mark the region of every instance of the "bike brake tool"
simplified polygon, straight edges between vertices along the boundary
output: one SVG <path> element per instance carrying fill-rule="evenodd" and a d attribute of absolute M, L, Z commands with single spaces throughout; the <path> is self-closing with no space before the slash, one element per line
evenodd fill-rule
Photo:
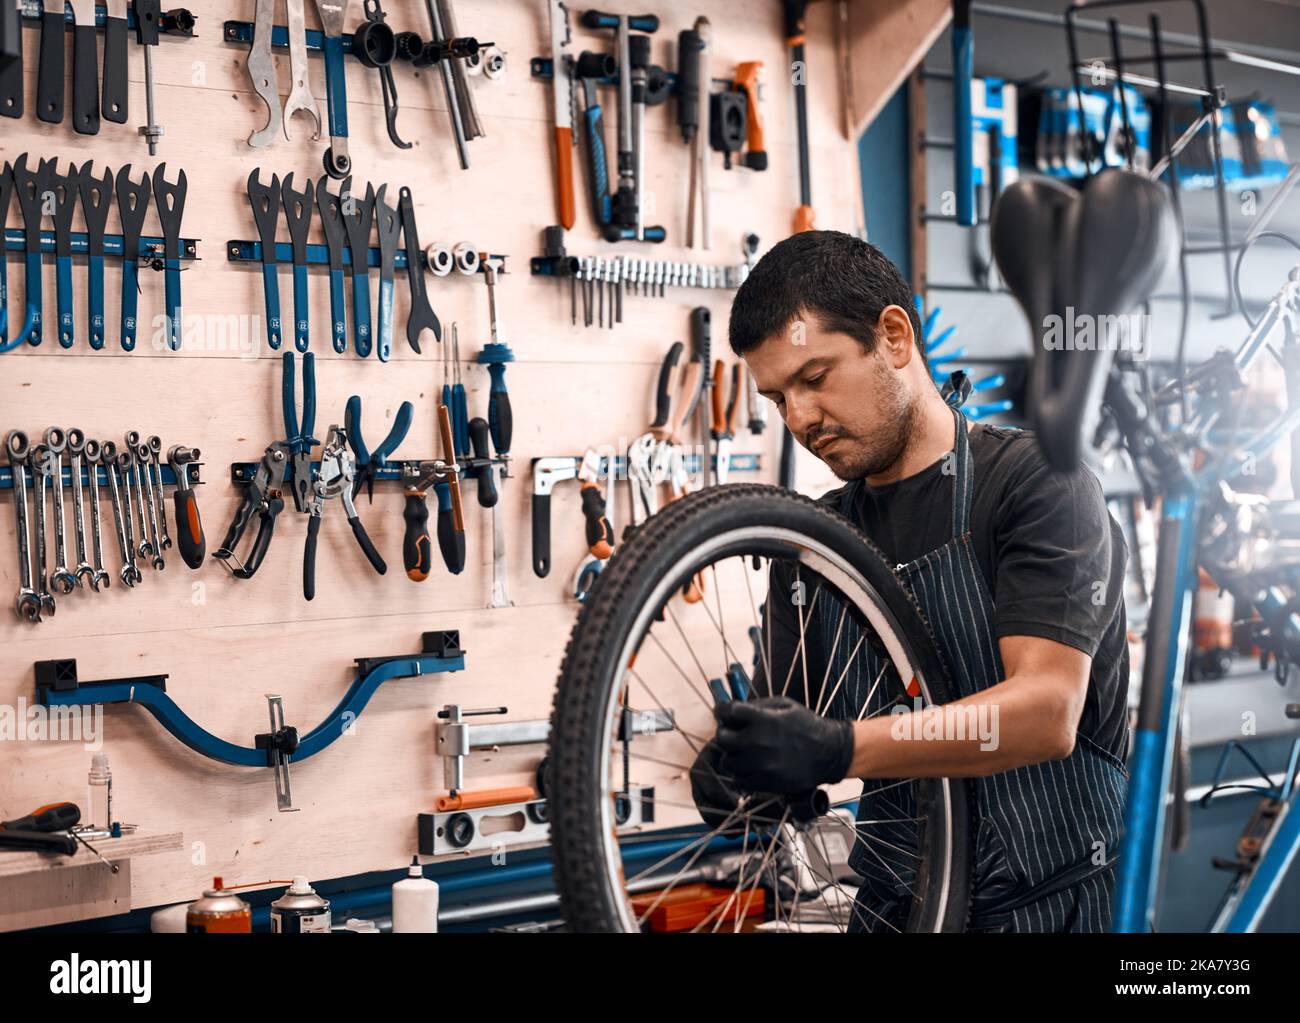
<path fill-rule="evenodd" d="M 151 193 L 151 181 L 148 172 L 144 173 L 140 184 L 133 183 L 130 178 L 131 168 L 129 164 L 117 171 L 115 186 L 119 216 L 123 233 L 123 272 L 121 298 L 120 344 L 123 350 L 131 351 L 135 348 L 137 327 L 138 279 L 140 238 Z"/>
<path fill-rule="evenodd" d="M 344 252 L 347 246 L 346 231 L 340 206 L 340 198 L 327 190 L 328 177 L 322 177 L 316 187 L 316 198 L 327 246 L 329 261 L 330 299 L 333 349 L 341 355 L 346 349 L 345 292 L 345 269 Z"/>
<path fill-rule="evenodd" d="M 281 196 L 281 182 L 277 175 L 273 175 L 269 186 L 261 185 L 259 168 L 250 173 L 247 184 L 249 198 L 260 239 L 263 271 L 264 299 L 267 324 L 267 341 L 271 350 L 279 350 L 282 339 L 282 327 L 280 313 L 276 245 L 275 237 L 279 219 Z"/>
<path fill-rule="evenodd" d="M 295 191 L 292 186 L 294 174 L 290 173 L 283 181 L 282 194 L 284 213 L 292 241 L 295 346 L 299 352 L 307 353 L 310 343 L 309 320 L 309 299 L 307 261 L 307 240 L 311 222 L 313 206 L 313 184 L 309 179 L 303 192 Z"/>
<path fill-rule="evenodd" d="M 368 184 L 364 200 L 351 193 L 351 177 L 344 181 L 340 195 L 341 208 L 349 242 L 352 267 L 355 343 L 356 354 L 362 358 L 369 357 L 371 349 L 371 331 L 369 249 L 375 197 L 373 186 Z M 349 214 L 349 205 L 354 212 Z"/>
<path fill-rule="evenodd" d="M 64 349 L 73 347 L 75 333 L 74 328 L 71 235 L 72 218 L 78 189 L 79 171 L 75 164 L 70 164 L 68 175 L 59 175 L 52 164 L 49 179 L 55 206 L 53 217 L 55 228 L 56 280 L 59 333 L 59 343 Z"/>
<path fill-rule="evenodd" d="M 308 351 L 303 357 L 303 399 L 301 420 L 296 413 L 294 353 L 286 350 L 282 357 L 282 403 L 286 437 L 285 446 L 290 454 L 290 487 L 296 510 L 300 512 L 307 512 L 312 485 L 311 450 L 317 442 L 313 435 L 316 404 L 316 391 L 314 371 L 314 355 Z"/>
<path fill-rule="evenodd" d="M 174 351 L 181 348 L 182 307 L 180 275 L 181 271 L 179 246 L 180 232 L 187 191 L 187 179 L 183 169 L 179 171 L 177 181 L 173 184 L 165 180 L 166 163 L 156 167 L 152 180 L 155 202 L 164 240 L 165 296 L 170 348 Z"/>
<path fill-rule="evenodd" d="M 431 330 L 436 340 L 441 342 L 441 325 L 428 300 L 424 277 L 425 262 L 417 231 L 411 190 L 403 186 L 399 193 L 399 211 L 407 258 L 407 270 L 410 289 L 410 308 L 407 321 L 407 339 L 410 346 L 417 354 L 421 353 L 419 338 L 424 329 Z"/>
<path fill-rule="evenodd" d="M 400 233 L 400 222 L 397 210 L 387 205 L 384 201 L 387 185 L 382 185 L 375 196 L 374 219 L 379 240 L 380 258 L 379 307 L 377 337 L 377 356 L 380 362 L 386 362 L 390 360 L 393 334 L 395 260 Z"/>
<path fill-rule="evenodd" d="M 282 443 L 274 442 L 266 450 L 250 482 L 246 487 L 240 504 L 222 543 L 212 556 L 228 568 L 236 578 L 247 579 L 253 576 L 263 561 L 273 534 L 275 520 L 285 506 L 279 487 L 286 455 Z M 255 513 L 260 517 L 259 529 L 246 561 L 241 561 L 233 551 Z M 227 562 L 233 559 L 239 567 L 231 569 Z"/>
<path fill-rule="evenodd" d="M 105 345 L 104 314 L 105 299 L 104 290 L 104 235 L 113 188 L 112 171 L 105 169 L 102 179 L 96 179 L 91 171 L 92 164 L 88 162 L 80 169 L 79 188 L 82 208 L 87 228 L 88 285 L 87 292 L 89 342 L 92 349 L 100 351 Z"/>

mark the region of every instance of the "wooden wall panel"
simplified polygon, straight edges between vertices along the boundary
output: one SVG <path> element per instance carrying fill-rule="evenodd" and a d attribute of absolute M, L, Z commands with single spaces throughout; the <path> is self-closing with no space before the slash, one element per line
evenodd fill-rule
<path fill-rule="evenodd" d="M 62 597 L 56 617 L 36 627 L 0 616 L 0 703 L 33 700 L 33 661 L 74 656 L 85 679 L 167 672 L 170 692 L 187 713 L 219 736 L 245 744 L 266 727 L 265 692 L 281 693 L 289 723 L 308 728 L 332 708 L 351 679 L 353 658 L 415 652 L 423 630 L 459 627 L 468 656 L 463 674 L 391 682 L 382 687 L 348 738 L 291 770 L 297 814 L 277 814 L 269 772 L 216 765 L 182 747 L 137 708 L 111 707 L 104 718 L 119 818 L 154 833 L 183 832 L 183 849 L 136 860 L 130 875 L 134 907 L 192 898 L 214 873 L 242 882 L 302 873 L 319 878 L 401 866 L 413 852 L 415 815 L 446 790 L 433 739 L 435 711 L 446 703 L 509 706 L 511 718 L 545 717 L 576 606 L 567 593 L 584 548 L 576 490 L 564 485 L 554 501 L 554 569 L 546 580 L 532 575 L 529 526 L 530 458 L 628 442 L 646 429 L 657 365 L 672 340 L 688 340 L 687 313 L 699 303 L 713 310 L 715 352 L 723 353 L 731 292 L 670 291 L 663 299 L 627 295 L 624 322 L 613 331 L 571 325 L 568 286 L 527 273 L 545 226 L 554 222 L 549 89 L 528 76 L 528 61 L 548 48 L 545 3 L 461 0 L 456 9 L 462 33 L 494 40 L 508 55 L 506 79 L 473 85 L 488 137 L 471 142 L 472 169 L 458 169 L 439 82 L 398 67 L 399 130 L 416 148 L 400 153 L 386 139 L 377 76 L 353 61 L 348 70 L 350 139 L 357 180 L 413 188 L 422 242 L 467 240 L 509 258 L 500 293 L 501 324 L 518 360 L 506 372 L 515 411 L 514 470 L 503 501 L 513 608 L 488 611 L 492 524 L 466 487 L 469 564 L 458 578 L 441 569 L 423 586 L 407 581 L 401 570 L 402 497 L 396 484 L 381 484 L 361 515 L 391 569 L 383 579 L 370 572 L 335 506 L 327 509 L 320 542 L 316 601 L 301 599 L 302 517 L 285 512 L 263 568 L 252 581 L 234 581 L 216 564 L 190 573 L 176 556 L 134 590 Z M 34 119 L 0 120 L 0 159 L 52 157 L 113 167 L 185 169 L 190 187 L 183 234 L 200 238 L 200 259 L 183 274 L 188 347 L 177 353 L 155 349 L 143 327 L 138 351 L 123 354 L 117 344 L 119 273 L 111 258 L 107 278 L 108 346 L 91 353 L 84 340 L 84 269 L 75 272 L 79 341 L 69 352 L 47 342 L 0 357 L 0 430 L 79 426 L 91 436 L 118 439 L 130 428 L 201 448 L 205 465 L 200 501 L 211 551 L 239 499 L 228 478 L 231 461 L 253 461 L 281 432 L 279 359 L 264 343 L 260 273 L 225 260 L 225 241 L 257 238 L 243 187 L 250 170 L 319 178 L 324 144 L 309 141 L 305 118 L 292 122 L 293 141 L 251 151 L 244 139 L 262 123 L 238 48 L 221 42 L 222 19 L 253 20 L 253 0 L 226 4 L 195 3 L 197 38 L 164 41 L 155 59 L 159 121 L 167 131 L 153 160 L 134 131 L 144 107 L 142 62 L 132 44 L 132 122 L 88 139 Z M 770 168 L 765 174 L 713 166 L 713 250 L 683 248 L 687 162 L 670 105 L 649 111 L 646 130 L 650 222 L 667 226 L 669 242 L 626 251 L 672 259 L 735 263 L 742 231 L 756 231 L 765 249 L 788 233 L 797 197 L 793 102 L 776 1 L 706 0 L 691 5 L 652 1 L 635 7 L 662 17 L 653 59 L 672 67 L 677 33 L 703 11 L 713 22 L 713 75 L 723 77 L 741 60 L 763 59 Z M 401 274 L 392 364 L 333 354 L 326 340 L 328 279 L 312 273 L 311 311 L 318 384 L 317 436 L 323 438 L 351 393 L 363 396 L 365 437 L 377 443 L 403 399 L 417 408 L 403 457 L 433 457 L 433 403 L 442 383 L 442 352 L 429 336 L 419 357 L 404 342 L 406 287 Z M 817 226 L 857 231 L 862 212 L 854 147 L 841 139 L 829 5 L 810 11 L 811 125 Z M 0 743 L 0 814 L 13 815 L 58 798 L 84 802 L 89 755 L 77 743 Z M 431 300 L 445 327 L 458 322 L 471 415 L 485 415 L 488 375 L 470 362 L 489 335 L 483 278 L 428 278 Z M 471 759 L 467 787 L 527 783 L 542 750 L 525 748 Z M 17 592 L 13 507 L 0 499 L 0 594 Z M 571 253 L 608 254 L 592 229 L 586 184 L 580 178 Z M 774 479 L 779 430 L 758 437 L 742 432 L 736 450 L 764 456 L 763 480 Z M 422 2 L 388 0 L 389 24 L 427 34 Z M 146 325 L 161 312 L 162 278 L 144 273 L 139 317 Z M 34 94 L 37 33 L 27 30 L 28 96 Z M 311 57 L 312 88 L 325 115 L 323 62 Z M 104 535 L 110 571 L 118 565 L 105 493 Z M 45 268 L 46 317 L 54 319 L 53 265 Z M 22 266 L 9 260 L 11 296 L 24 294 Z M 606 98 L 608 146 L 616 148 L 613 92 Z M 280 274 L 282 310 L 292 307 L 291 276 Z M 609 44 L 578 29 L 580 48 Z M 278 57 L 282 95 L 287 86 L 287 57 Z M 618 517 L 627 521 L 627 495 L 620 485 Z M 362 18 L 354 2 L 348 29 Z"/>

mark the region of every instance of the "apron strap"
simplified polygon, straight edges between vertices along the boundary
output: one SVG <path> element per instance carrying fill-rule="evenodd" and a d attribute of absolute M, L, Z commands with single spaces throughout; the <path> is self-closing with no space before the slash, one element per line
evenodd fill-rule
<path fill-rule="evenodd" d="M 955 438 L 954 449 L 955 453 L 953 503 L 953 538 L 960 539 L 969 532 L 973 487 L 973 461 L 970 450 L 966 418 L 957 408 L 952 409 L 955 422 Z"/>

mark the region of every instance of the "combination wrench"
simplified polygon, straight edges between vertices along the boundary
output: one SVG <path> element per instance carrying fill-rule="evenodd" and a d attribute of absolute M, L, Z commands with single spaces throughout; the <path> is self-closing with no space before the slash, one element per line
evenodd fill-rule
<path fill-rule="evenodd" d="M 119 453 L 114 442 L 105 441 L 100 449 L 109 480 L 122 563 L 120 578 L 125 586 L 132 587 L 141 581 L 143 577 L 135 563 L 134 540 L 132 533 L 129 482 L 129 455 L 125 452 Z M 126 508 L 122 507 L 122 497 L 119 487 L 119 473 L 125 493 Z"/>
<path fill-rule="evenodd" d="M 92 588 L 98 591 L 101 584 L 108 589 L 111 579 L 103 566 L 103 552 L 99 498 L 98 466 L 103 463 L 100 441 L 88 440 L 85 445 L 84 456 L 87 464 L 90 489 L 90 510 L 92 534 L 93 574 L 91 581 Z"/>
<path fill-rule="evenodd" d="M 78 562 L 73 572 L 77 585 L 81 586 L 83 578 L 88 581 L 91 589 L 98 591 L 98 578 L 95 570 L 88 561 L 84 521 L 83 489 L 81 479 L 82 462 L 87 443 L 83 431 L 74 428 L 67 430 L 67 448 L 69 459 L 73 499 L 74 533 Z"/>
<path fill-rule="evenodd" d="M 46 467 L 53 463 L 53 454 L 41 444 L 28 450 L 28 465 L 33 478 L 35 498 L 35 531 L 37 551 L 36 574 L 32 580 L 36 590 L 41 614 L 52 617 L 56 609 L 55 601 L 46 588 L 47 551 L 45 527 L 45 515 Z"/>
<path fill-rule="evenodd" d="M 161 550 L 171 549 L 173 543 L 168 531 L 165 500 L 165 493 L 160 463 L 160 455 L 162 448 L 160 436 L 154 435 L 148 438 L 148 444 L 150 455 L 150 464 L 155 475 L 155 489 L 157 497 L 157 506 L 161 540 Z"/>
<path fill-rule="evenodd" d="M 152 476 L 150 470 L 150 450 L 147 442 L 141 441 L 135 447 L 137 462 L 137 486 L 139 486 L 141 471 L 143 475 L 143 484 L 148 513 L 152 552 L 152 567 L 156 570 L 162 570 L 166 567 L 161 551 L 160 531 L 158 525 L 157 502 L 155 498 Z"/>
<path fill-rule="evenodd" d="M 149 540 L 143 489 L 140 476 L 136 450 L 139 434 L 135 431 L 129 431 L 125 437 L 125 447 L 119 451 L 118 458 L 126 478 L 125 491 L 125 499 L 128 516 L 127 528 L 128 536 L 132 541 L 132 549 L 142 560 L 151 557 L 153 549 Z M 132 482 L 135 486 L 134 511 L 132 497 Z M 138 526 L 138 533 L 133 533 L 134 526 Z M 138 544 L 135 542 L 138 535 Z"/>
<path fill-rule="evenodd" d="M 15 610 L 20 619 L 36 623 L 41 622 L 42 602 L 33 586 L 31 558 L 28 540 L 26 467 L 30 454 L 29 438 L 24 433 L 14 430 L 7 435 L 5 445 L 13 476 L 13 485 L 20 579 L 20 587 Z"/>
<path fill-rule="evenodd" d="M 55 556 L 56 564 L 50 576 L 50 588 L 63 595 L 67 595 L 80 585 L 80 580 L 67 569 L 65 522 L 63 502 L 62 454 L 66 447 L 67 433 L 59 428 L 51 427 L 46 430 L 44 436 L 44 447 L 48 453 L 42 467 L 46 485 L 53 487 L 53 502 L 55 521 Z"/>

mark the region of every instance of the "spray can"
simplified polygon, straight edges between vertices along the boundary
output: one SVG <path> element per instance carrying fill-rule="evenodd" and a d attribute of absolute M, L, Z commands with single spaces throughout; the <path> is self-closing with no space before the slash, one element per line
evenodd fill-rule
<path fill-rule="evenodd" d="M 304 876 L 295 876 L 290 886 L 283 895 L 270 904 L 270 923 L 272 933 L 330 933 L 333 925 L 329 902 L 317 894 Z"/>
<path fill-rule="evenodd" d="M 432 933 L 437 932 L 439 891 L 438 884 L 424 877 L 417 855 L 408 868 L 408 877 L 394 884 L 392 888 L 392 920 L 394 933 Z"/>
<path fill-rule="evenodd" d="M 204 892 L 202 897 L 190 905 L 186 914 L 186 933 L 251 933 L 251 910 L 247 903 L 234 894 L 223 889 L 222 877 L 214 877 L 212 888 Z"/>

